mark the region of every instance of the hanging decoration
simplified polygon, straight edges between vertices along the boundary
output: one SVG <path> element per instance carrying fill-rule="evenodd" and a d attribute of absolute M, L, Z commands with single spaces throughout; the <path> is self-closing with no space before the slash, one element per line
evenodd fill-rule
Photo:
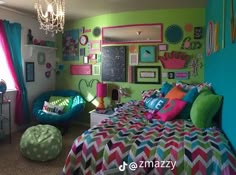
<path fill-rule="evenodd" d="M 178 25 L 175 24 L 168 26 L 165 32 L 165 36 L 167 41 L 172 44 L 176 44 L 180 42 L 183 38 L 183 31 L 181 27 Z"/>
<path fill-rule="evenodd" d="M 191 69 L 191 75 L 195 77 L 198 76 L 198 69 L 203 67 L 203 64 L 201 60 L 202 56 L 201 54 L 197 54 L 196 56 L 192 57 L 191 61 L 189 65 L 189 66 Z"/>
<path fill-rule="evenodd" d="M 209 21 L 207 26 L 206 39 L 206 55 L 209 56 L 210 56 L 211 52 L 212 54 L 213 49 L 214 37 L 213 38 L 214 29 L 214 25 L 213 21 Z"/>

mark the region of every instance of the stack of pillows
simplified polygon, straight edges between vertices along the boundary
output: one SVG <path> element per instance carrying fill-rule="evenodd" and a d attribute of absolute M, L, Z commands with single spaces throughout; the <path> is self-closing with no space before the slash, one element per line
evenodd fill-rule
<path fill-rule="evenodd" d="M 160 90 L 153 89 L 147 90 L 142 92 L 142 97 L 146 108 L 150 109 L 153 118 L 159 119 L 163 121 L 169 121 L 175 119 L 191 119 L 193 123 L 196 127 L 203 128 L 211 127 L 213 122 L 213 118 L 219 110 L 221 106 L 222 102 L 222 96 L 214 94 L 211 87 L 211 84 L 206 83 L 194 85 L 190 85 L 182 82 L 178 82 L 174 84 L 171 84 L 167 82 L 164 82 Z M 149 119 L 150 117 L 150 111 L 149 113 Z"/>
<path fill-rule="evenodd" d="M 50 97 L 48 102 L 46 101 L 44 101 L 43 109 L 42 110 L 47 113 L 52 114 L 56 114 L 56 115 L 65 113 L 66 112 L 71 108 L 73 101 L 73 97 L 54 96 L 52 96 Z"/>

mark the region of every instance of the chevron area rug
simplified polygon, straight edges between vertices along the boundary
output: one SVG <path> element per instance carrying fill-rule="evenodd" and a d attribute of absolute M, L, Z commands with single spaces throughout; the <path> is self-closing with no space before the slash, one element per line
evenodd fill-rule
<path fill-rule="evenodd" d="M 68 132 L 64 135 L 63 136 L 63 147 L 62 151 L 59 156 L 55 159 L 50 161 L 44 162 L 38 162 L 29 160 L 22 156 L 20 152 L 19 147 L 20 139 L 23 133 L 24 132 L 17 132 L 12 134 L 12 143 L 10 144 L 8 143 L 8 139 L 6 139 L 6 141 L 0 143 L 0 175 L 58 175 L 61 173 L 66 157 L 75 138 L 79 136 L 83 132 L 88 129 L 88 127 L 81 125 L 75 124 L 77 125 L 71 125 Z"/>

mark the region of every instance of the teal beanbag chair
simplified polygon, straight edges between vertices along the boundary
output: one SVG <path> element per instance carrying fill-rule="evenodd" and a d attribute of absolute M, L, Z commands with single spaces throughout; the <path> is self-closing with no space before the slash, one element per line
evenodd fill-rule
<path fill-rule="evenodd" d="M 62 137 L 61 133 L 56 127 L 49 125 L 44 125 L 38 124 L 40 125 L 33 126 L 27 129 L 23 134 L 20 141 L 20 150 L 23 155 L 24 156 L 32 160 L 39 161 L 47 161 L 56 158 L 61 151 L 62 149 Z"/>

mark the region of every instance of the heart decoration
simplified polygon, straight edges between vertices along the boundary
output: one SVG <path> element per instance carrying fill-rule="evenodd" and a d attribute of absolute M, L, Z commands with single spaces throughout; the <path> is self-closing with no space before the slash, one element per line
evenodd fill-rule
<path fill-rule="evenodd" d="M 81 79 L 79 82 L 78 86 L 79 90 L 79 91 L 86 101 L 90 103 L 91 102 L 96 98 L 96 95 L 93 95 L 92 99 L 88 99 L 88 96 L 91 96 L 91 94 L 94 90 L 95 89 L 96 89 L 96 83 L 97 83 L 100 81 L 96 79 L 90 79 L 92 80 L 88 81 L 85 79 Z M 94 83 L 95 81 L 95 85 L 94 87 Z M 95 91 L 96 94 L 96 90 Z"/>

